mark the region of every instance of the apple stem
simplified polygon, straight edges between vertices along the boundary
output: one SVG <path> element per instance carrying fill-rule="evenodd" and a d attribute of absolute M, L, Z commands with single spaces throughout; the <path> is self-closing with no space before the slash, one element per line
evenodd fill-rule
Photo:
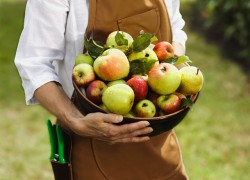
<path fill-rule="evenodd" d="M 143 103 L 142 107 L 147 107 L 147 104 L 145 103 Z"/>
<path fill-rule="evenodd" d="M 167 68 L 165 67 L 164 66 L 161 70 L 162 72 L 166 72 Z"/>
<path fill-rule="evenodd" d="M 198 74 L 200 70 L 201 69 L 197 68 L 197 72 L 196 75 L 198 75 Z"/>

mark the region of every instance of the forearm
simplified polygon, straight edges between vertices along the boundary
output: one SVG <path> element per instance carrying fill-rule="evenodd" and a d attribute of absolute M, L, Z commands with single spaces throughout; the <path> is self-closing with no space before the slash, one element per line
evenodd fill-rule
<path fill-rule="evenodd" d="M 36 90 L 34 95 L 41 105 L 54 115 L 59 119 L 63 122 L 62 123 L 69 127 L 70 127 L 74 118 L 82 118 L 83 116 L 74 105 L 64 91 L 61 86 L 57 84 L 54 82 L 50 82 L 43 85 Z"/>
<path fill-rule="evenodd" d="M 81 136 L 85 136 L 94 138 L 113 143 L 120 142 L 126 143 L 127 142 L 141 142 L 149 140 L 149 137 L 138 137 L 138 136 L 152 132 L 152 128 L 146 127 L 150 124 L 148 122 L 142 121 L 135 123 L 128 124 L 120 126 L 114 124 L 122 121 L 122 116 L 113 114 L 93 113 L 83 116 L 74 105 L 69 98 L 65 93 L 62 88 L 54 82 L 50 82 L 43 85 L 36 90 L 34 96 L 40 103 L 44 107 L 58 118 L 60 119 L 62 124 L 77 134 Z"/>

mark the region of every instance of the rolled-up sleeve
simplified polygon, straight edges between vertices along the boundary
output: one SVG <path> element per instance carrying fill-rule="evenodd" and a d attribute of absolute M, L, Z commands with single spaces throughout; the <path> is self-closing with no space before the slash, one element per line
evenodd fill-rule
<path fill-rule="evenodd" d="M 35 90 L 46 83 L 51 81 L 55 81 L 60 83 L 57 74 L 53 65 L 53 61 L 59 61 L 63 60 L 64 56 L 65 44 L 65 40 L 64 36 L 68 9 L 69 9 L 69 5 L 68 0 L 28 0 L 26 7 L 25 16 L 24 27 L 18 45 L 15 59 L 15 63 L 19 73 L 22 80 L 22 85 L 24 89 L 26 101 L 27 104 L 33 104 L 38 103 L 34 97 Z"/>
<path fill-rule="evenodd" d="M 177 42 L 183 45 L 184 48 L 185 46 L 185 44 L 187 39 L 187 35 L 186 34 L 184 30 L 183 32 L 183 28 L 185 24 L 185 21 L 184 21 L 180 12 L 180 0 L 172 0 L 172 8 L 170 14 L 170 18 L 172 27 L 173 37 L 173 41 Z"/>

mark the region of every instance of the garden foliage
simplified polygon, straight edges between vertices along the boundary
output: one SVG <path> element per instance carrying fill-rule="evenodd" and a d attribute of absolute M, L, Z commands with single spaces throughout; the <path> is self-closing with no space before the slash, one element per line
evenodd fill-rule
<path fill-rule="evenodd" d="M 249 29 L 250 25 L 250 1 L 246 0 L 204 0 L 200 1 L 196 1 L 195 6 L 196 10 L 198 10 L 200 14 L 201 19 L 199 19 L 199 24 L 201 23 L 208 33 L 214 34 L 216 38 L 222 40 L 223 44 L 228 46 L 235 47 L 234 55 L 239 59 L 243 60 L 242 64 L 246 64 L 250 65 L 250 33 Z"/>

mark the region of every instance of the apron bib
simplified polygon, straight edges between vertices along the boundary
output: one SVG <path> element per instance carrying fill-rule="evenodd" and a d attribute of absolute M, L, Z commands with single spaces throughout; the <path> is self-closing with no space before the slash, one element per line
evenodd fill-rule
<path fill-rule="evenodd" d="M 188 179 L 185 172 L 177 139 L 172 129 L 171 131 L 152 137 L 150 141 L 143 143 L 117 144 L 112 145 L 101 141 L 79 136 L 72 133 L 72 149 L 71 160 L 74 180 L 161 180 L 183 180 Z M 111 31 L 119 30 L 127 32 L 136 38 L 141 30 L 147 33 L 155 34 L 160 41 L 164 40 L 172 42 L 172 36 L 171 27 L 168 14 L 164 0 L 90 0 L 89 10 L 90 12 L 87 30 L 87 34 L 92 36 L 96 40 L 104 42 L 108 35 Z M 73 102 L 80 111 L 85 114 L 84 110 L 77 102 L 77 98 L 72 98 Z"/>
<path fill-rule="evenodd" d="M 125 0 L 127 1 L 119 0 L 90 0 L 89 11 L 89 20 L 87 30 L 87 34 L 93 33 L 94 39 L 99 41 L 104 42 L 107 37 L 109 33 L 115 30 L 119 30 L 127 32 L 134 38 L 138 36 L 140 31 L 143 30 L 146 32 L 156 35 L 159 40 L 164 40 L 168 41 L 172 44 L 172 33 L 171 26 L 167 10 L 165 4 L 164 0 Z"/>

